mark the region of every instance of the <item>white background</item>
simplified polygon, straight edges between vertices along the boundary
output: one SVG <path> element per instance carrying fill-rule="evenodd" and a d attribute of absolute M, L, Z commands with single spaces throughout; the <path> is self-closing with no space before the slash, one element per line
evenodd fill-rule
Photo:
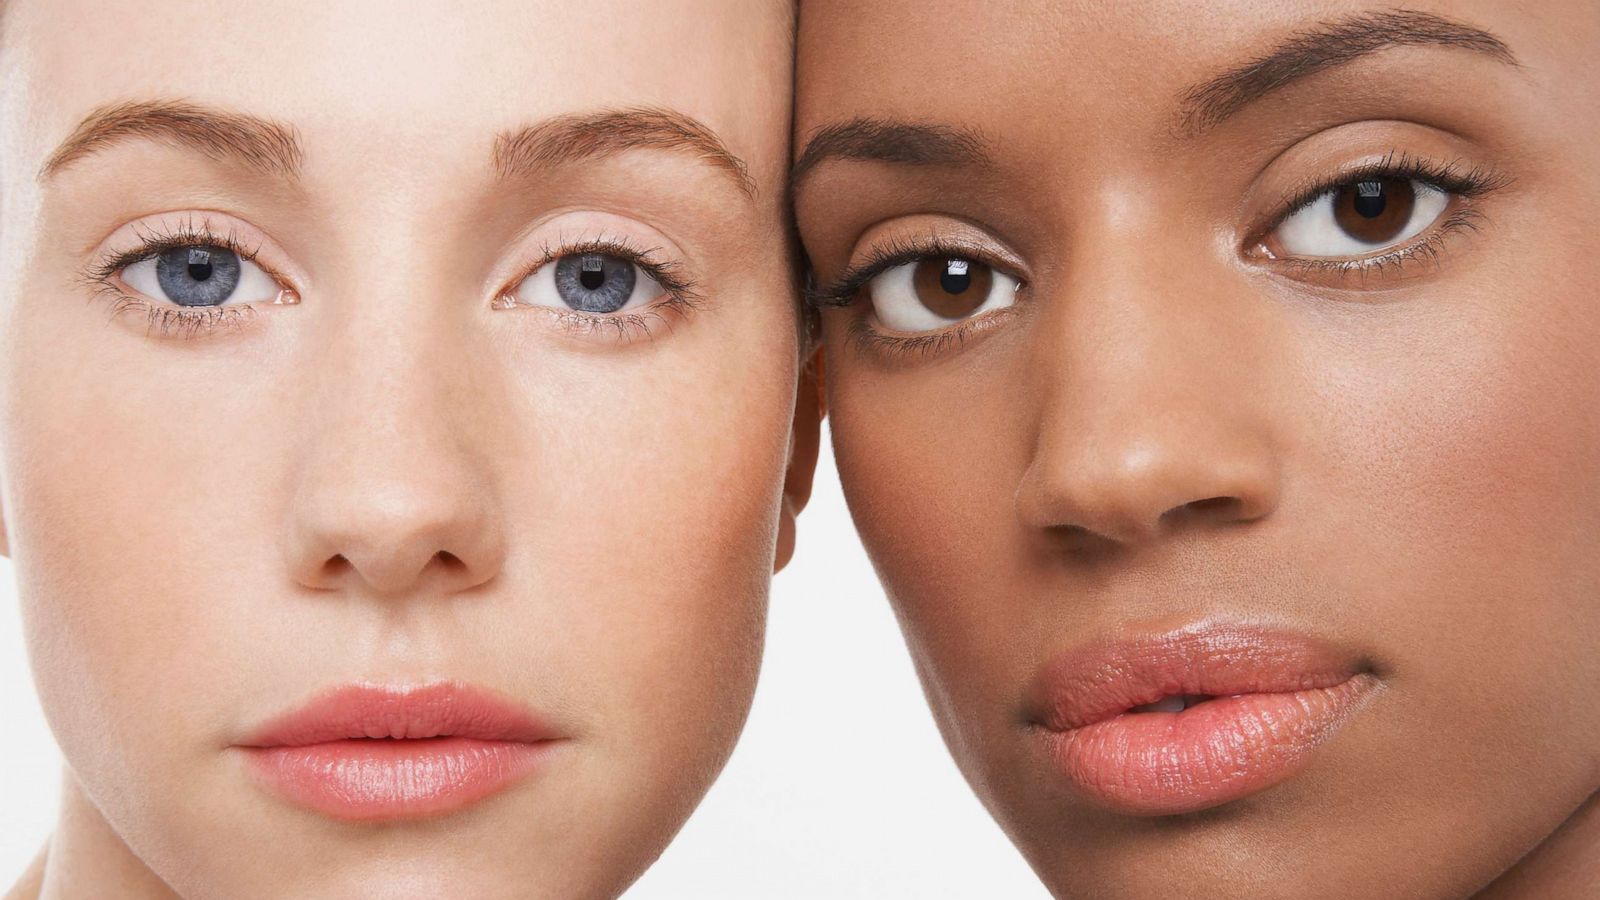
<path fill-rule="evenodd" d="M 799 521 L 797 556 L 774 581 L 766 655 L 749 723 L 729 765 L 672 846 L 626 896 L 630 900 L 807 898 L 983 898 L 1039 900 L 1048 896 L 963 782 L 936 732 L 893 618 L 851 525 L 825 443 L 814 495 Z M 39 849 L 56 817 L 60 756 L 37 703 L 27 664 L 10 561 L 0 557 L 0 725 L 5 756 L 0 769 L 0 892 L 8 888 Z"/>

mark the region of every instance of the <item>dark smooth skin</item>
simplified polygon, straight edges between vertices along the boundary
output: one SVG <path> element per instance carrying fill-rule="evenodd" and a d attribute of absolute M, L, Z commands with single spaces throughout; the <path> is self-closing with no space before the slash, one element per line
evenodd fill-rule
<path fill-rule="evenodd" d="M 1320 58 L 1234 80 L 1231 100 L 1218 80 L 1308 30 L 1389 9 L 1368 2 L 1093 3 L 807 0 L 800 21 L 796 210 L 805 247 L 824 287 L 886 240 L 956 239 L 1005 260 L 1025 284 L 1014 306 L 974 321 L 953 338 L 891 348 L 858 332 L 874 327 L 870 301 L 824 311 L 828 404 L 838 465 L 854 518 L 901 622 L 935 716 L 962 772 L 1047 885 L 1060 898 L 1569 898 L 1600 896 L 1600 464 L 1600 102 L 1600 9 L 1587 0 L 1524 5 L 1480 0 L 1410 4 L 1494 36 L 1384 41 L 1350 33 Z M 1369 659 L 1383 687 L 1296 777 L 1245 799 L 1190 815 L 1137 818 L 1090 807 L 1049 764 L 1021 709 L 1025 687 L 1047 659 L 1097 636 L 1157 631 L 1199 621 L 1257 622 L 1306 632 Z M 1391 152 L 1501 175 L 1501 186 L 1457 205 L 1475 214 L 1429 255 L 1361 279 L 1296 268 L 1255 249 L 1295 192 L 1342 168 Z M 832 146 L 804 149 L 833 127 Z"/>

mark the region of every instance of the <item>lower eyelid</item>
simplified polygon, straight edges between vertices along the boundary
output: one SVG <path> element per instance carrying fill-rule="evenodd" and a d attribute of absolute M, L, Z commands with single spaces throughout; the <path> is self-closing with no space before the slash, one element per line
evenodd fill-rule
<path fill-rule="evenodd" d="M 1326 279 L 1331 287 L 1341 287 L 1348 279 L 1360 279 L 1364 287 L 1373 276 L 1383 277 L 1392 272 L 1397 279 L 1406 268 L 1419 262 L 1437 265 L 1444 263 L 1448 250 L 1443 244 L 1454 236 L 1478 231 L 1483 218 L 1476 209 L 1466 206 L 1446 213 L 1434 224 L 1409 240 L 1378 254 L 1364 257 L 1289 257 L 1271 262 L 1305 278 Z"/>
<path fill-rule="evenodd" d="M 257 317 L 258 311 L 253 303 L 227 304 L 209 307 L 186 307 L 124 294 L 112 298 L 108 321 L 119 319 L 142 312 L 146 320 L 145 335 L 166 338 L 190 339 L 209 334 L 219 330 L 238 331 Z"/>

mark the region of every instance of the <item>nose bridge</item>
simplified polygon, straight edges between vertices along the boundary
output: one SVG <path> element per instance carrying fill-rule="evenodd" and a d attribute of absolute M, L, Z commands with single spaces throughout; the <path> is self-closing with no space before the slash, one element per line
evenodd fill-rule
<path fill-rule="evenodd" d="M 1276 503 L 1278 467 L 1266 410 L 1265 354 L 1270 353 L 1271 311 L 1234 284 L 1228 270 L 1206 255 L 1209 248 L 1171 237 L 1182 226 L 1130 213 L 1123 203 L 1106 207 L 1098 226 L 1083 228 L 1064 273 L 1040 300 L 1033 363 L 1043 382 L 1041 413 L 1030 467 L 1018 492 L 1019 513 L 1029 526 L 1087 532 L 1124 543 L 1148 539 L 1176 521 L 1196 517 L 1214 521 L 1252 520 L 1266 514 Z"/>
<path fill-rule="evenodd" d="M 453 592 L 484 582 L 500 568 L 505 550 L 485 423 L 490 417 L 477 414 L 482 354 L 472 351 L 468 311 L 445 296 L 417 292 L 412 278 L 413 293 L 324 296 L 302 366 L 301 440 L 291 501 L 288 556 L 293 576 L 304 585 L 322 589 L 357 588 L 380 594 Z"/>

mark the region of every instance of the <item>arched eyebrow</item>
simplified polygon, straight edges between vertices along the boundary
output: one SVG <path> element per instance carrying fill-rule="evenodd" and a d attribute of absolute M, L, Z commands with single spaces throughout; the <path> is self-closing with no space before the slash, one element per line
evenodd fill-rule
<path fill-rule="evenodd" d="M 148 100 L 112 104 L 92 110 L 48 158 L 40 170 L 41 179 L 49 178 L 79 159 L 126 141 L 151 140 L 166 142 L 287 179 L 298 178 L 305 153 L 294 127 L 263 118 L 182 100 Z M 730 174 L 742 193 L 753 197 L 756 190 L 745 163 L 729 151 L 713 131 L 692 117 L 671 110 L 642 108 L 558 116 L 496 137 L 492 149 L 492 162 L 500 177 L 514 177 L 544 166 L 581 160 L 639 148 L 661 148 L 688 151 Z"/>
<path fill-rule="evenodd" d="M 821 127 L 812 134 L 791 169 L 791 191 L 798 189 L 808 174 L 824 162 L 834 160 L 867 160 L 918 166 L 930 165 L 992 167 L 993 162 L 984 138 L 976 131 L 951 125 L 900 121 L 872 118 L 857 118 Z"/>
<path fill-rule="evenodd" d="M 687 152 L 730 175 L 742 193 L 753 198 L 757 189 L 745 163 L 731 152 L 715 132 L 695 118 L 673 110 L 653 107 L 643 107 L 564 115 L 497 136 L 493 148 L 493 165 L 502 180 L 534 173 L 541 168 L 638 149 L 663 149 Z"/>
<path fill-rule="evenodd" d="M 1215 127 L 1251 103 L 1299 79 L 1339 66 L 1385 49 L 1402 46 L 1432 46 L 1456 48 L 1478 53 L 1512 66 L 1519 65 L 1506 43 L 1488 31 L 1431 13 L 1398 9 L 1363 13 L 1318 24 L 1296 32 L 1263 55 L 1190 88 L 1182 94 L 1179 130 L 1193 137 Z"/>
<path fill-rule="evenodd" d="M 267 119 L 179 100 L 148 100 L 117 103 L 99 107 L 87 115 L 47 159 L 40 170 L 41 180 L 50 178 L 75 161 L 128 140 L 152 140 L 166 142 L 197 151 L 214 159 L 234 161 L 261 172 L 287 178 L 298 177 L 304 152 L 294 128 Z"/>

